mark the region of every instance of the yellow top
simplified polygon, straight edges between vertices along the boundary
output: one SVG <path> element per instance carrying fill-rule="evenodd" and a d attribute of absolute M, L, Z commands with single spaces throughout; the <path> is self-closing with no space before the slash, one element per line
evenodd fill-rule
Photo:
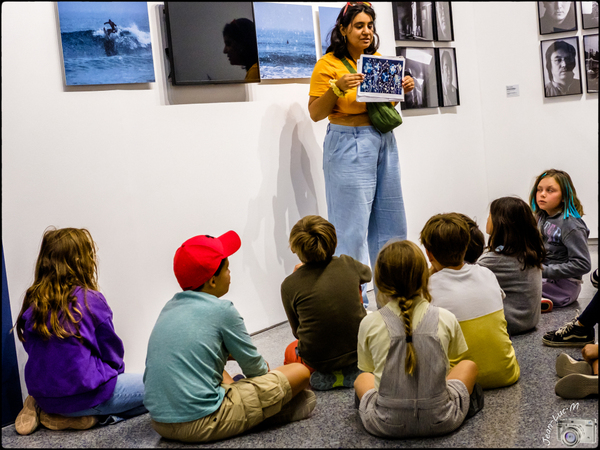
<path fill-rule="evenodd" d="M 381 378 L 390 348 L 390 336 L 382 315 L 373 313 L 363 318 L 359 327 L 357 351 L 358 355 L 358 368 L 366 372 L 373 372 L 375 379 L 375 389 L 378 390 Z M 443 308 L 439 308 L 438 336 L 442 348 L 449 359 L 455 359 L 467 351 L 467 345 L 459 324 L 454 314 Z M 411 323 L 412 331 L 416 328 L 429 307 L 429 302 L 419 296 L 414 301 Z M 401 318 L 401 312 L 397 302 L 390 301 L 390 309 Z M 449 372 L 450 364 L 448 359 L 446 365 Z M 421 355 L 425 359 L 431 355 Z M 419 354 L 416 359 L 419 360 Z"/>
<path fill-rule="evenodd" d="M 321 97 L 330 89 L 329 80 L 333 79 L 338 80 L 344 75 L 349 73 L 348 69 L 341 60 L 336 57 L 331 52 L 326 54 L 320 59 L 316 63 L 311 77 L 309 95 L 313 97 Z M 365 114 L 367 111 L 366 102 L 356 102 L 356 87 L 346 91 L 346 95 L 338 99 L 333 109 L 332 113 L 328 116 L 329 120 L 352 115 Z M 350 59 L 347 59 L 352 66 L 356 69 L 356 63 Z M 377 51 L 374 55 L 381 56 Z"/>
<path fill-rule="evenodd" d="M 499 388 L 511 385 L 518 381 L 520 374 L 520 369 L 512 343 L 507 333 L 506 322 L 503 309 L 474 319 L 460 321 L 460 325 L 468 346 L 467 352 L 456 358 L 451 358 L 450 363 L 452 367 L 462 360 L 470 360 L 475 362 L 478 367 L 477 382 L 485 389 Z"/>
<path fill-rule="evenodd" d="M 459 270 L 444 268 L 430 277 L 428 287 L 433 305 L 447 309 L 453 313 L 458 320 L 468 346 L 468 351 L 458 357 L 450 357 L 450 363 L 453 368 L 460 360 L 467 359 L 475 362 L 478 367 L 477 382 L 485 389 L 497 388 L 514 384 L 519 379 L 520 369 L 511 340 L 508 334 L 503 302 L 505 296 L 493 272 L 486 268 L 478 265 L 466 264 Z"/>

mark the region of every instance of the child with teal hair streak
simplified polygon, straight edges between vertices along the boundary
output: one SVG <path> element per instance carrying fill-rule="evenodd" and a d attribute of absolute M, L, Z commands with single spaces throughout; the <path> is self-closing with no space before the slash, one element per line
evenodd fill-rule
<path fill-rule="evenodd" d="M 591 260 L 588 248 L 587 241 L 589 230 L 582 218 L 584 212 L 569 174 L 560 170 L 552 169 L 544 172 L 538 176 L 531 191 L 529 200 L 531 207 L 537 218 L 539 228 L 542 235 L 547 254 L 542 267 L 542 312 L 550 312 L 553 307 L 564 307 L 576 301 L 581 290 L 582 276 L 591 270 Z"/>

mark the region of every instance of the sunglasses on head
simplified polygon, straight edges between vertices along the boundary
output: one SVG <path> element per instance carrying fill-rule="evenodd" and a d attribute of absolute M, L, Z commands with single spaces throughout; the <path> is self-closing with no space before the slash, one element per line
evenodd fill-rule
<path fill-rule="evenodd" d="M 356 6 L 362 4 L 363 4 L 369 7 L 372 7 L 371 2 L 347 2 L 343 14 L 344 17 L 347 11 L 348 7 L 349 6 Z"/>

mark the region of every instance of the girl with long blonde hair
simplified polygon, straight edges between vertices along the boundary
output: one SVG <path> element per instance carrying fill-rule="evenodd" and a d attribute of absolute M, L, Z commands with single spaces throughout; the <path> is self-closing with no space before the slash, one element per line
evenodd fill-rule
<path fill-rule="evenodd" d="M 430 305 L 431 297 L 427 288 L 429 272 L 425 256 L 418 246 L 409 240 L 386 243 L 379 254 L 375 267 L 375 283 L 379 290 L 380 302 L 384 307 L 362 319 L 358 339 L 358 368 L 365 372 L 356 378 L 355 387 L 361 420 L 369 433 L 383 437 L 404 437 L 431 436 L 449 433 L 459 427 L 467 416 L 476 413 L 483 405 L 482 386 L 476 385 L 477 367 L 473 361 L 463 360 L 450 370 L 449 359 L 466 352 L 467 346 L 457 319 L 450 311 Z"/>
<path fill-rule="evenodd" d="M 113 314 L 104 296 L 98 291 L 96 247 L 89 231 L 85 229 L 68 228 L 58 229 L 50 228 L 45 231 L 35 269 L 35 280 L 27 290 L 15 327 L 19 338 L 28 354 L 24 376 L 29 395 L 15 422 L 16 431 L 23 435 L 32 433 L 41 424 L 53 430 L 90 428 L 98 423 L 108 424 L 146 412 L 143 403 L 144 388 L 141 374 L 124 374 L 124 344 L 116 334 L 112 321 Z"/>

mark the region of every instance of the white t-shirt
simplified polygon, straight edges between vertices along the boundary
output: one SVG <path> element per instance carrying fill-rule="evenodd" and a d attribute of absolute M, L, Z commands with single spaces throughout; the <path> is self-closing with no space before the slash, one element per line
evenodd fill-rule
<path fill-rule="evenodd" d="M 431 276 L 428 285 L 428 289 L 431 296 L 433 305 L 447 309 L 453 312 L 459 322 L 480 317 L 503 309 L 503 301 L 505 294 L 501 288 L 494 273 L 490 270 L 479 265 L 465 264 L 461 269 L 457 270 L 445 268 Z"/>

